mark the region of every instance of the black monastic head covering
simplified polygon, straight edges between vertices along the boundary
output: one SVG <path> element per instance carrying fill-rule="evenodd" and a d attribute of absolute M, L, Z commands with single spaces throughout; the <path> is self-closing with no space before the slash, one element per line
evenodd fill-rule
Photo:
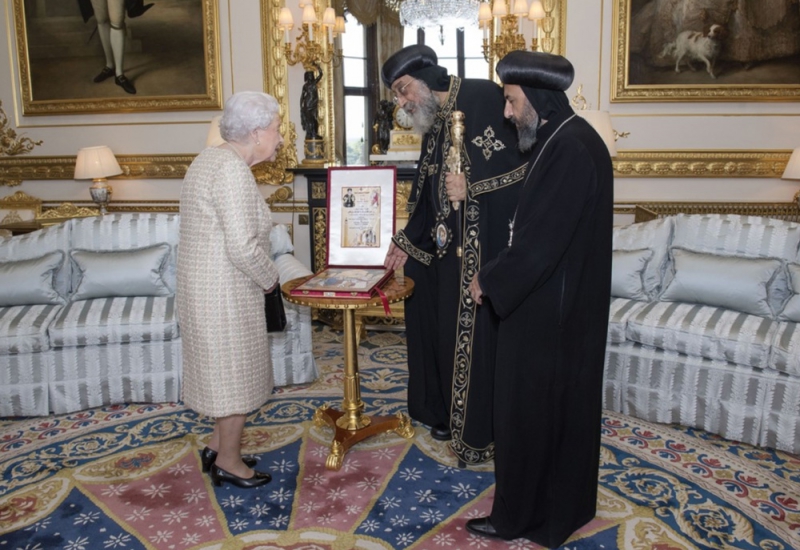
<path fill-rule="evenodd" d="M 411 45 L 400 50 L 387 59 L 382 68 L 381 75 L 384 84 L 387 88 L 391 88 L 392 83 L 402 76 L 407 75 L 426 83 L 431 90 L 440 91 L 448 91 L 450 82 L 445 68 L 438 65 L 438 57 L 433 49 L 424 45 Z"/>
<path fill-rule="evenodd" d="M 572 84 L 574 77 L 574 67 L 565 57 L 548 53 L 517 50 L 511 52 L 498 62 L 496 71 L 503 84 L 514 84 L 520 86 L 531 104 L 541 118 L 547 119 L 559 112 L 572 109 L 564 91 Z"/>

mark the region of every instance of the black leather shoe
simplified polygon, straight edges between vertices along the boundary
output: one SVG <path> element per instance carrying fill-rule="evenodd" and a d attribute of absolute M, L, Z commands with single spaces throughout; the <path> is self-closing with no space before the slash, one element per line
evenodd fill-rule
<path fill-rule="evenodd" d="M 207 473 L 216 460 L 218 453 L 206 446 L 200 453 L 202 469 L 202 473 Z M 242 456 L 242 460 L 244 464 L 251 468 L 257 464 L 257 458 L 250 456 Z"/>
<path fill-rule="evenodd" d="M 431 427 L 430 431 L 431 437 L 437 440 L 442 441 L 448 441 L 452 439 L 451 430 L 446 426 L 441 424 L 436 426 Z"/>
<path fill-rule="evenodd" d="M 137 94 L 136 90 L 131 81 L 127 79 L 126 75 L 115 76 L 115 82 L 118 86 L 122 87 L 124 91 L 130 94 Z"/>
<path fill-rule="evenodd" d="M 497 533 L 492 524 L 489 517 L 485 517 L 477 518 L 466 521 L 466 529 L 472 533 L 482 536 L 499 539 L 501 538 Z"/>
<path fill-rule="evenodd" d="M 213 483 L 217 487 L 221 486 L 223 482 L 227 482 L 241 488 L 253 488 L 264 485 L 270 482 L 272 478 L 269 473 L 254 470 L 254 475 L 249 478 L 241 478 L 224 470 L 213 464 L 210 469 L 210 476 Z"/>
<path fill-rule="evenodd" d="M 101 71 L 93 80 L 96 84 L 104 81 L 109 78 L 115 75 L 114 69 L 109 67 L 104 67 Z"/>

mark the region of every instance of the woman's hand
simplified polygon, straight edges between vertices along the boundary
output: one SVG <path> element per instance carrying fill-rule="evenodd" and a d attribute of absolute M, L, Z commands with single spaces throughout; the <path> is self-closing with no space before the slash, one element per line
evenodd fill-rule
<path fill-rule="evenodd" d="M 277 287 L 280 285 L 280 281 L 278 280 L 276 280 L 275 284 L 271 287 L 268 289 L 264 290 L 264 294 L 268 294 L 274 291 L 276 287 Z"/>

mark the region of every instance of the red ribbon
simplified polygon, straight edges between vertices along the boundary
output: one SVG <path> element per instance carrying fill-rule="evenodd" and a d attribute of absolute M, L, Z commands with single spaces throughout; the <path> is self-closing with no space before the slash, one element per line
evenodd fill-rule
<path fill-rule="evenodd" d="M 391 317 L 392 313 L 389 304 L 386 294 L 383 292 L 381 288 L 376 288 L 376 290 L 381 299 L 385 314 L 387 317 Z"/>

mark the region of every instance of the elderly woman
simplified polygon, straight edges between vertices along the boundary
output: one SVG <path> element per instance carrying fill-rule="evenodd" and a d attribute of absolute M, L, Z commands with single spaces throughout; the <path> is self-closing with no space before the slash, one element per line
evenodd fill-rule
<path fill-rule="evenodd" d="M 279 132 L 278 104 L 272 96 L 258 92 L 239 92 L 228 99 L 220 123 L 220 133 L 226 143 L 202 151 L 190 166 L 183 183 L 180 201 L 181 218 L 177 265 L 177 303 L 183 342 L 183 397 L 185 404 L 197 412 L 215 419 L 214 430 L 207 447 L 200 453 L 203 470 L 209 472 L 215 486 L 227 482 L 243 488 L 257 487 L 271 481 L 270 474 L 251 469 L 256 460 L 241 455 L 241 439 L 247 414 L 265 403 L 273 386 L 264 310 L 264 294 L 278 285 L 278 271 L 270 259 L 269 240 L 271 214 L 258 189 L 250 167 L 262 161 L 274 160 L 283 140 Z"/>

